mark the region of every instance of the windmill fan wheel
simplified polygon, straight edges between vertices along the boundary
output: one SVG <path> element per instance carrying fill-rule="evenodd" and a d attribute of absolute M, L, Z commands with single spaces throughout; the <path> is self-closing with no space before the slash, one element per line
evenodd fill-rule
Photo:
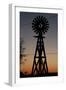
<path fill-rule="evenodd" d="M 49 25 L 47 18 L 42 16 L 38 16 L 34 18 L 32 22 L 32 26 L 33 30 L 36 34 L 44 34 L 48 31 Z"/>

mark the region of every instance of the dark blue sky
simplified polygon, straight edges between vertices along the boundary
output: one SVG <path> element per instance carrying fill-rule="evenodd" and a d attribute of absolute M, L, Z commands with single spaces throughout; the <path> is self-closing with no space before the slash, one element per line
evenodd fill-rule
<path fill-rule="evenodd" d="M 35 43 L 36 40 L 32 37 L 36 34 L 32 31 L 32 21 L 35 17 L 39 15 L 42 16 L 46 17 L 48 20 L 49 24 L 49 28 L 47 34 L 46 32 L 46 36 L 45 43 L 46 41 L 45 45 L 46 43 L 46 47 L 48 50 L 46 51 L 51 52 L 56 52 L 57 44 L 57 35 L 58 29 L 57 31 L 58 25 L 57 27 L 58 20 L 57 22 L 58 18 L 58 15 L 56 14 L 42 13 L 34 13 L 24 12 L 20 12 L 20 35 L 24 40 L 25 41 L 24 46 L 28 48 L 29 49 L 27 46 L 31 45 L 32 47 L 31 46 L 32 50 L 35 46 L 36 42 Z"/>

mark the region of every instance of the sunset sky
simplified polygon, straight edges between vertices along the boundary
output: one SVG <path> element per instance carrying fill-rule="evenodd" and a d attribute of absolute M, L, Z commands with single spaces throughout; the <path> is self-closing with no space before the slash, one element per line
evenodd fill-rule
<path fill-rule="evenodd" d="M 27 72 L 28 74 L 31 73 L 32 69 L 33 62 L 34 58 L 34 56 L 36 45 L 36 38 L 32 37 L 36 35 L 32 30 L 32 21 L 35 17 L 41 15 L 39 16 L 43 16 L 47 18 L 49 23 L 49 27 L 48 31 L 45 36 L 47 38 L 44 39 L 45 47 L 45 48 L 47 59 L 48 68 L 49 72 L 58 72 L 58 67 L 57 52 L 57 45 L 58 43 L 57 42 L 58 38 L 57 40 L 58 25 L 58 20 L 57 22 L 58 18 L 58 16 L 59 15 L 55 14 L 50 13 L 52 14 L 48 13 L 38 13 L 24 12 L 20 12 L 20 39 L 21 37 L 24 41 L 23 47 L 26 48 L 24 52 L 26 55 L 27 56 L 22 59 L 25 60 L 25 59 L 27 60 L 23 62 L 25 63 L 20 65 L 20 70 L 23 72 Z"/>

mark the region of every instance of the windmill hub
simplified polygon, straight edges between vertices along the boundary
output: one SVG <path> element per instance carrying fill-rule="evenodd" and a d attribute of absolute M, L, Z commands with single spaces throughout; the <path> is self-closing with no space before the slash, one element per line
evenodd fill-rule
<path fill-rule="evenodd" d="M 41 30 L 43 26 L 41 22 L 38 27 L 39 27 Z"/>

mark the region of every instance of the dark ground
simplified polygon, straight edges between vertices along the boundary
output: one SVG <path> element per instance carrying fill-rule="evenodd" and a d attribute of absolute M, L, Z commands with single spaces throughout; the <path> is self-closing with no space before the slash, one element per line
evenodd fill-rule
<path fill-rule="evenodd" d="M 33 77 L 47 77 L 54 76 L 58 76 L 58 73 L 57 72 L 53 73 L 49 73 L 45 75 L 35 75 L 37 76 L 29 75 L 24 75 L 21 71 L 20 74 L 20 78 L 24 78 Z"/>

